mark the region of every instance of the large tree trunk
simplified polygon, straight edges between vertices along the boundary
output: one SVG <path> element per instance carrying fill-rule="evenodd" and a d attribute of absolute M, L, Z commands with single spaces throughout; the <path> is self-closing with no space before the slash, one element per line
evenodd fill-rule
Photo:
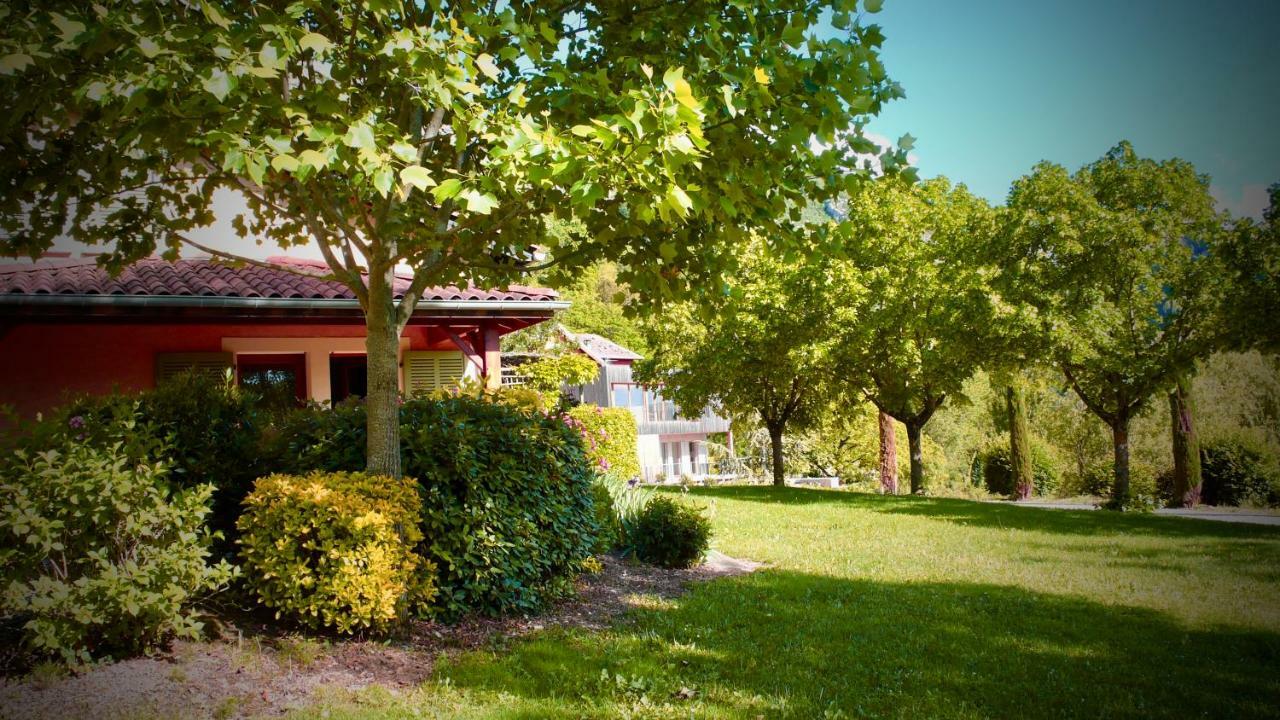
<path fill-rule="evenodd" d="M 785 487 L 785 473 L 783 447 L 783 424 L 779 423 L 767 426 L 770 438 L 772 459 L 773 486 L 778 487 Z"/>
<path fill-rule="evenodd" d="M 924 471 L 922 453 L 922 429 L 923 423 L 905 422 L 909 441 L 910 461 L 910 481 L 912 494 L 919 494 L 923 492 Z"/>
<path fill-rule="evenodd" d="M 881 410 L 878 414 L 879 432 L 879 474 L 882 493 L 893 495 L 898 493 L 898 474 L 896 448 L 895 419 Z"/>
<path fill-rule="evenodd" d="M 1009 417 L 1010 453 L 1010 461 L 1013 489 L 1016 499 L 1025 500 L 1030 498 L 1034 489 L 1034 472 L 1031 454 L 1026 402 L 1020 380 L 1015 377 L 1010 382 L 1006 391 L 1006 397 Z"/>
<path fill-rule="evenodd" d="M 1121 415 L 1113 425 L 1114 477 L 1111 502 L 1111 506 L 1120 509 L 1127 506 L 1130 496 L 1130 481 L 1129 462 L 1130 458 L 1129 437 L 1129 420 L 1127 416 Z"/>
<path fill-rule="evenodd" d="M 366 349 L 367 371 L 367 394 L 365 399 L 367 415 L 367 471 L 372 474 L 400 477 L 402 473 L 400 451 L 398 351 L 399 345 L 399 328 L 392 288 L 392 276 L 393 268 L 389 266 L 384 273 L 375 274 L 371 268 L 369 278 Z"/>
<path fill-rule="evenodd" d="M 1172 430 L 1172 444 L 1174 465 L 1173 476 L 1173 493 L 1170 503 L 1171 507 L 1194 507 L 1200 503 L 1202 480 L 1199 440 L 1194 423 L 1194 407 L 1190 396 L 1191 384 L 1188 377 L 1179 375 L 1176 385 L 1169 395 Z"/>

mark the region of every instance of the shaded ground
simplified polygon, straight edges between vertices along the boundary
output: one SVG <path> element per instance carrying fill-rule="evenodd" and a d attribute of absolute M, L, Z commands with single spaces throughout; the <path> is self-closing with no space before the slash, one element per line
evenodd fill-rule
<path fill-rule="evenodd" d="M 665 570 L 604 557 L 604 572 L 583 578 L 578 596 L 537 617 L 473 618 L 456 625 L 416 622 L 394 641 L 352 640 L 324 642 L 304 638 L 249 635 L 228 627 L 220 640 L 201 643 L 178 642 L 167 656 L 136 659 L 100 667 L 74 677 L 2 682 L 0 686 L 0 717 L 5 718 L 198 718 L 223 718 L 277 714 L 305 705 L 317 690 L 355 691 L 380 686 L 395 691 L 416 686 L 430 676 L 439 658 L 450 653 L 500 644 L 511 638 L 556 626 L 599 630 L 612 624 L 619 615 L 632 607 L 680 595 L 691 582 L 751 572 L 759 565 L 715 553 L 704 566 L 688 570 Z"/>

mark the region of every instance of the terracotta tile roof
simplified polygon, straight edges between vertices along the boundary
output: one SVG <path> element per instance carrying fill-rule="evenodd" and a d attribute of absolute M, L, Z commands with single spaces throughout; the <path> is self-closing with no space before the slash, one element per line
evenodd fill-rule
<path fill-rule="evenodd" d="M 0 265 L 0 294 L 170 296 L 355 300 L 353 293 L 341 283 L 319 277 L 327 273 L 327 268 L 322 262 L 286 257 L 270 257 L 268 262 L 304 273 L 253 266 L 232 267 L 208 258 L 181 259 L 173 263 L 156 257 L 141 259 L 113 278 L 90 257 L 74 259 L 43 259 L 34 263 Z M 429 288 L 422 293 L 422 300 L 468 301 L 544 301 L 557 299 L 556 293 L 548 289 L 510 285 L 506 290 L 450 287 Z M 409 284 L 409 278 L 397 275 L 395 296 L 400 299 Z"/>

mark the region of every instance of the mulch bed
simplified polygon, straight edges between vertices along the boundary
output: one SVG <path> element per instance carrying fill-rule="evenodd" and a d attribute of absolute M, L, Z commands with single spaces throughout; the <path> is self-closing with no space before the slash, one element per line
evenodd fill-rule
<path fill-rule="evenodd" d="M 534 617 L 470 618 L 453 625 L 416 621 L 392 640 L 337 640 L 321 642 L 283 635 L 250 622 L 224 625 L 219 639 L 200 643 L 177 642 L 167 655 L 136 659 L 100 666 L 71 677 L 43 679 L 30 676 L 0 680 L 0 718 L 96 719 L 146 717 L 223 718 L 282 713 L 304 705 L 319 687 L 357 690 L 378 684 L 396 691 L 414 687 L 429 677 L 441 655 L 482 647 L 550 627 L 607 628 L 643 597 L 672 598 L 681 594 L 691 582 L 747 573 L 760 565 L 713 553 L 706 564 L 689 570 L 666 570 L 604 556 L 604 572 L 581 579 L 578 595 Z"/>

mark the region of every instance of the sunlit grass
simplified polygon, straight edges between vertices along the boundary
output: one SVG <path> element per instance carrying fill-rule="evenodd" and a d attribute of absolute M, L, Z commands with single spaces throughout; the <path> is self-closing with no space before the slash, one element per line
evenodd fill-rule
<path fill-rule="evenodd" d="M 891 498 L 814 490 L 722 488 L 693 493 L 714 514 L 716 548 L 730 555 L 765 561 L 771 566 L 752 575 L 700 585 L 680 600 L 635 611 L 629 622 L 606 633 L 551 630 L 499 650 L 476 652 L 443 664 L 423 688 L 402 698 L 385 693 L 327 700 L 304 715 L 337 718 L 428 717 L 905 717 L 1280 717 L 1280 529 L 1170 518 L 1018 508 L 955 500 Z"/>

